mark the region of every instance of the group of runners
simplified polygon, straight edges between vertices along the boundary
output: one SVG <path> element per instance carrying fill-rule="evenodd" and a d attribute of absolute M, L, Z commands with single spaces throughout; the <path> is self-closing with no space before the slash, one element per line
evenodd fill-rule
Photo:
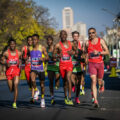
<path fill-rule="evenodd" d="M 2 64 L 6 66 L 6 73 L 7 81 L 9 88 L 11 92 L 14 92 L 14 101 L 12 105 L 13 108 L 17 108 L 17 104 L 16 104 L 18 93 L 18 88 L 20 73 L 20 66 L 24 61 L 25 67 L 25 73 L 28 85 L 30 90 L 31 90 L 31 94 L 32 98 L 30 100 L 31 104 L 32 103 L 39 99 L 39 94 L 41 93 L 41 100 L 40 105 L 41 107 L 45 107 L 45 97 L 44 99 L 45 91 L 45 67 L 47 64 L 47 70 L 49 82 L 49 86 L 51 99 L 51 105 L 55 104 L 54 91 L 54 79 L 55 81 L 55 88 L 58 89 L 60 85 L 60 80 L 59 82 L 60 77 L 61 77 L 63 81 L 64 93 L 64 100 L 65 104 L 69 105 L 73 105 L 74 104 L 72 99 L 71 98 L 71 91 L 75 92 L 76 96 L 75 99 L 75 103 L 80 104 L 79 95 L 83 95 L 85 94 L 84 87 L 85 81 L 84 83 L 85 71 L 86 66 L 88 63 L 88 70 L 90 75 L 91 81 L 91 90 L 92 102 L 95 107 L 99 107 L 98 101 L 97 98 L 97 89 L 96 85 L 98 80 L 99 90 L 99 92 L 104 92 L 104 83 L 103 79 L 104 73 L 104 68 L 103 55 L 105 55 L 109 54 L 108 48 L 107 47 L 103 39 L 97 37 L 96 29 L 94 28 L 89 28 L 88 30 L 89 40 L 85 43 L 83 44 L 79 39 L 79 32 L 76 31 L 72 32 L 73 41 L 68 41 L 67 38 L 67 33 L 65 30 L 61 30 L 60 33 L 60 41 L 55 45 L 54 46 L 54 41 L 52 36 L 48 36 L 47 39 L 47 47 L 46 49 L 43 45 L 39 44 L 39 35 L 37 34 L 32 35 L 27 37 L 27 45 L 23 47 L 21 51 L 17 50 L 16 45 L 16 41 L 13 39 L 10 40 L 8 44 L 8 48 L 3 54 L 1 61 Z M 36 82 L 36 77 L 38 77 L 40 81 L 41 92 L 39 90 L 37 87 Z"/>

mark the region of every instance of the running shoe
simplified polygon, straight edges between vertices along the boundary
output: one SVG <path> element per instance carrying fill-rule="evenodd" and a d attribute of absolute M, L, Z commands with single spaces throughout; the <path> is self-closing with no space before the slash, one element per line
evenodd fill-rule
<path fill-rule="evenodd" d="M 65 104 L 68 105 L 73 105 L 73 101 L 71 99 L 65 98 Z"/>
<path fill-rule="evenodd" d="M 75 86 L 72 87 L 72 92 L 75 92 Z"/>
<path fill-rule="evenodd" d="M 58 90 L 60 88 L 57 86 L 55 86 L 55 89 Z"/>
<path fill-rule="evenodd" d="M 68 101 L 68 97 L 65 97 L 64 101 L 65 103 L 66 105 Z"/>
<path fill-rule="evenodd" d="M 94 101 L 94 106 L 95 108 L 99 108 L 99 106 L 98 101 Z"/>
<path fill-rule="evenodd" d="M 92 97 L 92 103 L 94 103 L 95 99 L 94 101 L 94 97 Z"/>
<path fill-rule="evenodd" d="M 80 101 L 78 97 L 76 97 L 75 100 L 76 103 L 79 104 L 80 104 Z"/>
<path fill-rule="evenodd" d="M 41 108 L 45 108 L 45 99 L 43 97 L 41 100 L 41 106 L 40 104 Z"/>
<path fill-rule="evenodd" d="M 39 95 L 40 93 L 38 89 L 36 92 L 35 90 L 34 99 L 34 100 L 38 100 L 39 99 Z"/>
<path fill-rule="evenodd" d="M 70 99 L 68 99 L 68 105 L 73 105 L 73 101 Z"/>
<path fill-rule="evenodd" d="M 55 100 L 53 99 L 51 99 L 51 105 L 54 105 L 55 104 Z"/>
<path fill-rule="evenodd" d="M 80 89 L 80 95 L 85 95 L 85 91 Z"/>
<path fill-rule="evenodd" d="M 30 100 L 31 105 L 32 104 L 34 104 L 34 99 L 32 97 Z"/>
<path fill-rule="evenodd" d="M 15 101 L 12 105 L 12 108 L 17 109 L 17 106 Z"/>

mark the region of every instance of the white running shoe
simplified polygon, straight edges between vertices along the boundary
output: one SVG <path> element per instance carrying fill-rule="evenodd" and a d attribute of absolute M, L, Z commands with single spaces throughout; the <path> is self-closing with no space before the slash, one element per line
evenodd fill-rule
<path fill-rule="evenodd" d="M 45 99 L 43 97 L 41 100 L 41 108 L 45 108 Z"/>
<path fill-rule="evenodd" d="M 41 91 L 37 90 L 34 95 L 34 100 L 38 100 L 40 92 Z"/>

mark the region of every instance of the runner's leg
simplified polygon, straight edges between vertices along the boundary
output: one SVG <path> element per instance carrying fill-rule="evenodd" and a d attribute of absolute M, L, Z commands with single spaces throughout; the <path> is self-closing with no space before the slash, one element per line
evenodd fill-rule
<path fill-rule="evenodd" d="M 97 83 L 97 79 L 96 75 L 92 75 L 90 76 L 92 81 L 91 86 L 91 87 L 93 94 L 94 100 L 97 101 L 97 89 L 96 85 Z"/>
<path fill-rule="evenodd" d="M 14 101 L 16 104 L 16 102 L 18 95 L 18 86 L 19 80 L 19 76 L 15 76 L 14 79 Z"/>
<path fill-rule="evenodd" d="M 54 96 L 54 91 L 53 87 L 55 75 L 55 72 L 53 71 L 48 71 L 48 76 L 49 82 L 50 94 L 52 96 Z"/>
<path fill-rule="evenodd" d="M 13 81 L 14 80 L 7 80 L 8 86 L 11 93 L 14 89 L 14 85 L 12 84 L 14 84 Z"/>
<path fill-rule="evenodd" d="M 31 72 L 31 76 L 32 88 L 32 97 L 33 99 L 34 95 L 36 87 L 36 73 L 35 72 Z"/>

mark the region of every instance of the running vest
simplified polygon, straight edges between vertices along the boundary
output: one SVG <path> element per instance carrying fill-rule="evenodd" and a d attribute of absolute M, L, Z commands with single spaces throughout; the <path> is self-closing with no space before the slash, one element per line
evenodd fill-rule
<path fill-rule="evenodd" d="M 14 56 L 12 56 L 10 50 L 8 48 L 8 55 L 7 64 L 8 62 L 11 66 L 9 67 L 18 67 L 19 65 L 19 59 L 18 50 L 16 48 L 16 55 Z"/>
<path fill-rule="evenodd" d="M 81 72 L 81 66 L 80 62 L 81 56 L 78 54 L 78 55 L 77 59 L 73 54 L 72 56 L 72 60 L 73 68 L 73 72 L 77 73 L 75 72 Z M 78 51 L 79 54 L 80 49 L 79 48 Z"/>
<path fill-rule="evenodd" d="M 27 56 L 27 51 L 28 53 L 27 48 L 27 46 L 24 46 L 24 52 L 25 52 L 23 57 L 26 58 Z M 28 59 L 28 64 L 26 65 L 31 65 L 31 60 L 30 55 Z"/>
<path fill-rule="evenodd" d="M 39 50 L 33 50 L 30 52 L 31 60 L 31 70 L 34 70 L 42 72 L 44 71 L 43 67 L 43 63 L 40 59 L 42 56 L 41 47 L 43 46 L 39 45 Z"/>
<path fill-rule="evenodd" d="M 52 55 L 53 53 L 52 52 L 48 52 L 48 48 L 47 47 L 47 51 L 49 58 L 49 60 L 47 66 L 47 70 L 50 71 L 56 71 L 54 72 L 59 71 L 59 62 L 53 61 L 52 59 Z"/>
<path fill-rule="evenodd" d="M 55 65 L 56 63 L 56 62 L 52 60 L 52 55 L 53 53 L 52 52 L 48 52 L 48 48 L 47 47 L 47 51 L 49 58 L 48 65 Z"/>
<path fill-rule="evenodd" d="M 93 45 L 89 39 L 88 53 L 88 58 L 89 56 L 88 61 L 90 62 L 99 63 L 103 62 L 102 55 L 96 55 L 92 52 L 94 52 L 94 50 L 101 52 L 103 51 L 101 46 L 100 39 L 99 37 L 98 39 L 98 43 L 94 45 L 94 43 Z"/>
<path fill-rule="evenodd" d="M 60 40 L 60 43 L 62 51 L 62 56 L 60 60 L 60 64 L 72 63 L 72 58 L 71 57 L 67 52 L 71 50 L 72 50 L 72 46 L 70 41 L 68 41 L 68 43 L 69 47 L 67 48 L 66 49 Z"/>

